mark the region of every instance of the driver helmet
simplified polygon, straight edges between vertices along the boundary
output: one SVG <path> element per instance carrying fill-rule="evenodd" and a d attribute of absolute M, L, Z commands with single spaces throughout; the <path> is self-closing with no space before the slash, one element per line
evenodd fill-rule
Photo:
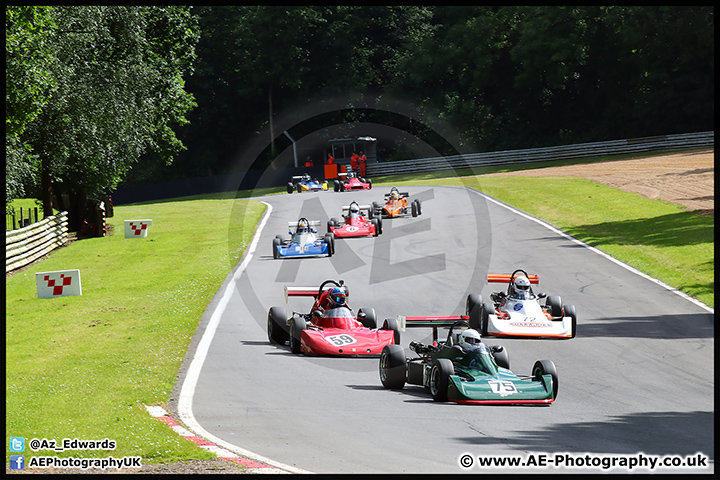
<path fill-rule="evenodd" d="M 459 344 L 463 349 L 468 350 L 473 350 L 478 348 L 481 342 L 481 337 L 478 331 L 474 329 L 465 329 L 460 335 Z"/>
<path fill-rule="evenodd" d="M 312 179 L 311 178 L 309 174 L 304 174 L 302 177 L 302 181 L 307 182 L 308 182 Z"/>
<path fill-rule="evenodd" d="M 394 200 L 398 200 L 400 197 L 399 192 L 396 190 L 392 190 L 391 193 L 391 199 Z"/>
<path fill-rule="evenodd" d="M 358 204 L 352 203 L 349 208 L 350 216 L 355 216 L 359 215 L 360 211 Z"/>
<path fill-rule="evenodd" d="M 519 276 L 514 279 L 511 291 L 511 293 L 515 298 L 522 299 L 530 299 L 530 282 L 527 277 L 523 276 Z"/>
<path fill-rule="evenodd" d="M 297 228 L 297 232 L 298 234 L 307 233 L 309 232 L 309 223 L 305 220 L 299 220 Z"/>
<path fill-rule="evenodd" d="M 335 308 L 342 307 L 346 306 L 347 302 L 347 292 L 344 288 L 338 287 L 333 287 L 328 293 L 328 298 L 329 308 Z"/>

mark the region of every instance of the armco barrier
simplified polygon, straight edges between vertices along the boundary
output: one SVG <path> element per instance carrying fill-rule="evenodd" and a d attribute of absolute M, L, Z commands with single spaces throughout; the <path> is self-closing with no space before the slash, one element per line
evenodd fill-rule
<path fill-rule="evenodd" d="M 67 212 L 63 212 L 43 219 L 38 222 L 16 230 L 6 232 L 6 274 L 27 265 L 66 243 L 68 235 Z"/>
<path fill-rule="evenodd" d="M 372 177 L 390 175 L 503 165 L 519 164 L 546 161 L 649 152 L 714 147 L 714 131 L 619 140 L 529 149 L 467 154 L 396 161 L 392 162 L 367 164 L 367 177 Z"/>

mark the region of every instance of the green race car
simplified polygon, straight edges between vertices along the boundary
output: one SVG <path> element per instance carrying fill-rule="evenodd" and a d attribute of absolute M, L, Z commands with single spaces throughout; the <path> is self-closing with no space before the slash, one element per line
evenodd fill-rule
<path fill-rule="evenodd" d="M 465 404 L 550 404 L 556 399 L 558 388 L 557 369 L 552 361 L 542 359 L 534 363 L 531 376 L 519 376 L 510 371 L 508 351 L 499 345 L 489 347 L 482 343 L 478 332 L 469 328 L 468 322 L 462 317 L 398 317 L 400 329 L 433 326 L 433 342 L 430 346 L 411 341 L 409 348 L 419 356 L 407 359 L 401 345 L 388 345 L 382 350 L 379 363 L 379 374 L 383 386 L 388 389 L 402 389 L 405 384 L 421 385 L 429 389 L 434 401 L 443 402 L 449 401 Z M 450 327 L 446 340 L 437 341 L 437 327 Z M 473 338 L 477 339 L 472 343 L 467 343 Z"/>

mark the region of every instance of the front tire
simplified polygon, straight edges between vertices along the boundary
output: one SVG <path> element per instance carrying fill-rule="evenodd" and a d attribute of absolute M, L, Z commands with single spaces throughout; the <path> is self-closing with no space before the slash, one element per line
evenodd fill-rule
<path fill-rule="evenodd" d="M 267 328 L 268 338 L 270 342 L 275 344 L 284 345 L 287 340 L 288 335 L 283 326 L 287 320 L 286 313 L 286 309 L 282 307 L 271 307 L 268 313 L 267 324 Z"/>
<path fill-rule="evenodd" d="M 290 332 L 289 339 L 291 352 L 294 354 L 299 354 L 301 351 L 301 337 L 302 331 L 306 329 L 306 323 L 304 319 L 300 317 L 294 316 L 290 321 L 289 328 Z"/>
<path fill-rule="evenodd" d="M 532 374 L 533 380 L 538 381 L 542 381 L 542 375 L 551 375 L 552 379 L 553 387 L 553 398 L 554 400 L 557 396 L 559 384 L 558 379 L 557 370 L 553 362 L 549 360 L 539 360 L 535 362 L 532 370 Z"/>
<path fill-rule="evenodd" d="M 385 346 L 381 352 L 379 364 L 379 373 L 382 384 L 387 389 L 402 389 L 406 381 L 406 373 L 407 363 L 403 347 L 394 344 Z"/>
<path fill-rule="evenodd" d="M 489 316 L 491 314 L 495 314 L 495 307 L 494 303 L 490 302 L 485 302 L 483 305 L 480 324 L 481 324 L 481 336 L 488 336 Z"/>
<path fill-rule="evenodd" d="M 444 358 L 439 358 L 433 362 L 430 374 L 430 391 L 434 401 L 439 402 L 444 402 L 448 401 L 448 396 L 449 378 L 454 372 L 454 368 L 451 360 Z"/>
<path fill-rule="evenodd" d="M 380 226 L 378 218 L 373 218 L 371 221 L 371 222 L 374 227 L 374 235 L 372 235 L 376 237 L 379 236 L 380 232 Z"/>
<path fill-rule="evenodd" d="M 280 258 L 280 254 L 279 249 L 282 243 L 280 239 L 276 237 L 273 240 L 273 258 L 276 259 Z"/>
<path fill-rule="evenodd" d="M 577 323 L 577 319 L 576 310 L 574 305 L 565 305 L 563 308 L 563 315 L 571 317 L 571 338 L 575 338 L 576 334 Z"/>

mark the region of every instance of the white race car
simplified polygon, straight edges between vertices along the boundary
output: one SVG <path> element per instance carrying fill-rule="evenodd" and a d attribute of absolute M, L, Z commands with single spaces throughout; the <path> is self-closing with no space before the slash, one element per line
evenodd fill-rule
<path fill-rule="evenodd" d="M 469 294 L 466 303 L 466 310 L 471 328 L 479 330 L 483 336 L 575 338 L 577 319 L 574 305 L 564 305 L 560 296 L 548 296 L 544 293 L 534 294 L 531 284 L 539 284 L 539 275 L 529 275 L 521 268 L 510 274 L 488 274 L 488 282 L 508 283 L 507 292 L 498 292 L 490 294 L 492 302 L 482 302 L 481 294 Z M 541 299 L 545 299 L 545 305 L 540 304 Z"/>

